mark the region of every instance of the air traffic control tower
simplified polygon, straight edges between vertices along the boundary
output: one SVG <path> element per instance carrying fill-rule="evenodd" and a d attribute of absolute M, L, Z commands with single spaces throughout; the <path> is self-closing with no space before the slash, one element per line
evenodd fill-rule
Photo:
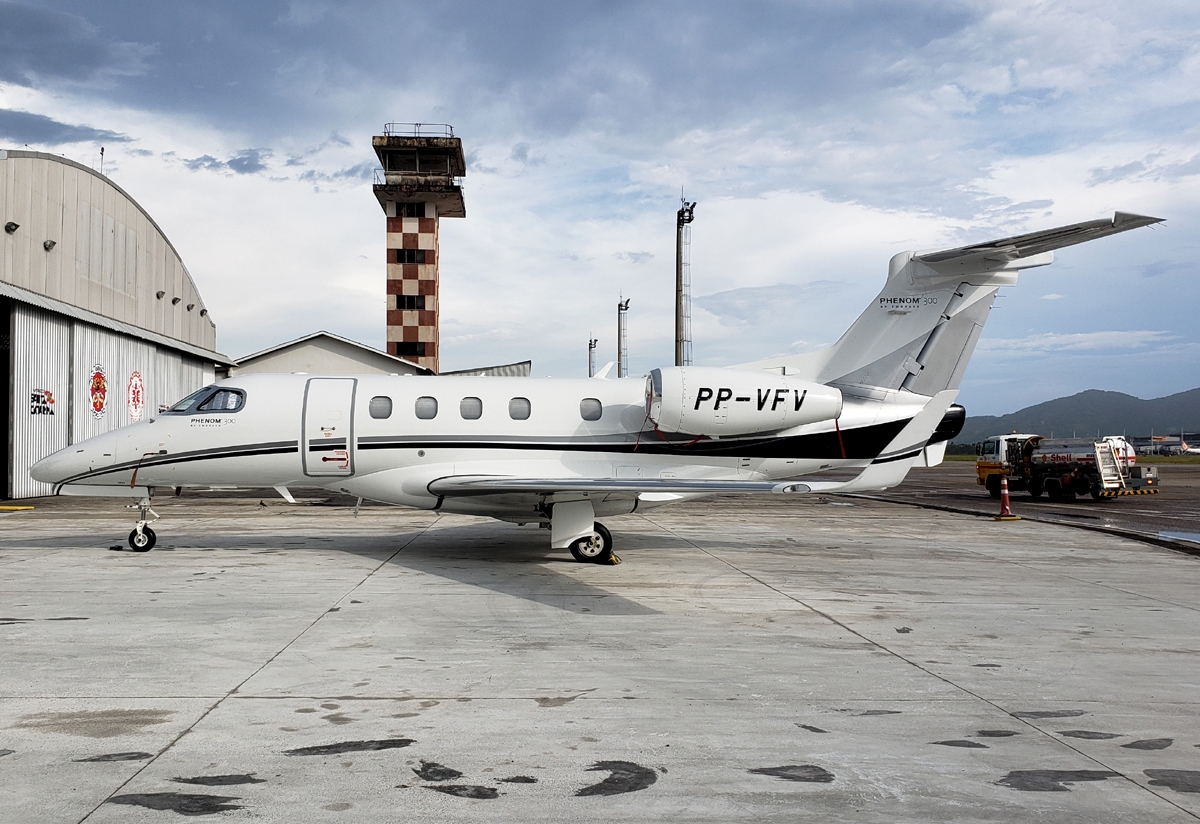
<path fill-rule="evenodd" d="M 460 179 L 467 172 L 460 138 L 455 137 L 451 126 L 443 124 L 412 124 L 390 123 L 384 126 L 383 135 L 373 136 L 373 145 L 382 166 L 382 173 L 377 171 L 374 192 L 387 217 L 387 352 L 437 372 L 439 360 L 439 290 L 438 285 L 439 219 L 443 217 L 462 218 L 466 215 Z"/>

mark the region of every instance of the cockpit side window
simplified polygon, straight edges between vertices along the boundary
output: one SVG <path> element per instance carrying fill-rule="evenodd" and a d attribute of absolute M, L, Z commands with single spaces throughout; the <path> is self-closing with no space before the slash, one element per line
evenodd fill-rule
<path fill-rule="evenodd" d="M 185 414 L 195 406 L 205 401 L 216 391 L 216 387 L 209 385 L 189 395 L 160 414 Z"/>
<path fill-rule="evenodd" d="M 196 411 L 201 412 L 236 412 L 244 406 L 245 400 L 245 392 L 235 389 L 221 388 L 213 395 L 199 404 Z"/>

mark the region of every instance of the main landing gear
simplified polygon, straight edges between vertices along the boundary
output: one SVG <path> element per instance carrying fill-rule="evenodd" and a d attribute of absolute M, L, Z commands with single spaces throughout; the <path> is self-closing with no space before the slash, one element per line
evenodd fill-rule
<path fill-rule="evenodd" d="M 590 500 L 554 502 L 549 508 L 551 535 L 551 548 L 556 549 L 567 548 L 577 561 L 604 564 L 615 564 L 620 562 L 612 552 L 613 542 L 611 534 L 603 525 L 595 521 L 595 512 Z"/>
<path fill-rule="evenodd" d="M 148 525 L 160 518 L 151 507 L 151 502 L 149 498 L 144 498 L 135 506 L 139 510 L 139 518 L 133 530 L 129 535 L 128 542 L 132 550 L 138 552 L 149 552 L 156 544 L 156 534 Z M 152 520 L 148 519 L 148 515 L 153 516 Z M 130 509 L 135 507 L 131 504 Z"/>
<path fill-rule="evenodd" d="M 570 544 L 569 549 L 574 558 L 579 561 L 602 564 L 609 564 L 613 562 L 614 556 L 612 551 L 613 541 L 610 531 L 602 524 L 595 521 L 592 534 L 579 538 Z"/>

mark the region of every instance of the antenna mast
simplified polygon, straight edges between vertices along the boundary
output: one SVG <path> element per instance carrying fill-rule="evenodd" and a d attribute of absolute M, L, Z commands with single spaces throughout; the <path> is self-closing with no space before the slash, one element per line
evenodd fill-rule
<path fill-rule="evenodd" d="M 691 224 L 694 218 L 694 210 L 696 202 L 689 202 L 681 196 L 681 206 L 677 213 L 676 293 L 675 320 L 675 366 L 688 366 L 692 364 L 691 316 L 690 295 L 690 262 Z"/>
<path fill-rule="evenodd" d="M 617 358 L 618 378 L 628 377 L 628 363 L 627 354 L 628 350 L 627 331 L 627 313 L 630 303 L 630 299 L 620 299 L 618 303 L 618 325 Z"/>

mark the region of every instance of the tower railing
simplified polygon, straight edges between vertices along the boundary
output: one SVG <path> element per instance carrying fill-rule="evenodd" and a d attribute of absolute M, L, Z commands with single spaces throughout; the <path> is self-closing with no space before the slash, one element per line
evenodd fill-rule
<path fill-rule="evenodd" d="M 427 178 L 447 178 L 452 185 L 456 186 L 461 190 L 465 191 L 465 185 L 462 177 L 449 175 L 433 174 L 422 174 L 418 175 Z M 373 171 L 373 181 L 374 185 L 381 186 L 387 185 L 387 171 L 381 167 L 376 167 Z"/>
<path fill-rule="evenodd" d="M 451 138 L 455 136 L 451 124 L 405 123 L 393 123 L 384 124 L 383 133 L 385 137 L 399 136 L 397 137 L 438 137 Z"/>

